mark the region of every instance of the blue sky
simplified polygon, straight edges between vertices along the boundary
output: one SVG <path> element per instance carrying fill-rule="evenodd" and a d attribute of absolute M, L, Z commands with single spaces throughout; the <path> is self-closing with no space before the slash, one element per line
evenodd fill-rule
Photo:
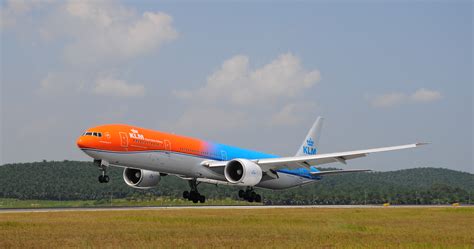
<path fill-rule="evenodd" d="M 75 148 L 74 139 L 88 127 L 104 123 L 130 123 L 145 127 L 178 133 L 282 155 L 293 155 L 317 115 L 326 117 L 320 152 L 342 151 L 425 141 L 433 143 L 417 150 L 380 154 L 351 162 L 349 168 L 370 168 L 378 170 L 391 170 L 416 167 L 442 167 L 473 172 L 472 2 L 403 2 L 373 3 L 363 2 L 341 3 L 305 2 L 295 3 L 237 2 L 222 4 L 210 2 L 186 3 L 143 1 L 108 1 L 83 3 L 66 1 L 2 1 L 1 46 L 1 97 L 2 163 L 41 160 L 90 160 Z"/>

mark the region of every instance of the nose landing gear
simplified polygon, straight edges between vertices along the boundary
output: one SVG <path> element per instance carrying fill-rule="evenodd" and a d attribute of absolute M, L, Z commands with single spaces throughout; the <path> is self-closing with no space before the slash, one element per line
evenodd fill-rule
<path fill-rule="evenodd" d="M 101 175 L 99 175 L 98 180 L 101 183 L 108 183 L 110 179 L 108 175 L 107 176 L 106 171 L 108 163 L 102 160 L 94 160 L 94 164 L 98 166 L 101 172 Z"/>
<path fill-rule="evenodd" d="M 109 180 L 109 176 L 104 174 L 105 175 L 99 175 L 98 180 L 100 183 L 108 183 L 110 179 Z"/>
<path fill-rule="evenodd" d="M 240 191 L 239 189 L 238 195 L 240 198 L 249 202 L 262 202 L 262 200 L 261 196 L 254 191 L 253 188 L 248 187 L 245 191 L 241 189 Z"/>
<path fill-rule="evenodd" d="M 191 189 L 191 191 L 184 191 L 183 194 L 183 198 L 191 201 L 194 203 L 199 203 L 197 202 L 204 203 L 206 199 L 205 196 L 200 194 L 197 189 L 197 185 L 199 184 L 194 178 L 193 180 L 189 180 L 188 182 Z"/>

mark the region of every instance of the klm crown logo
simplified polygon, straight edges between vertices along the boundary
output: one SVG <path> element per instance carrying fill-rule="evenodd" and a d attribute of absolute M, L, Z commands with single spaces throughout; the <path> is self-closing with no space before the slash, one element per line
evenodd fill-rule
<path fill-rule="evenodd" d="M 315 155 L 317 151 L 316 148 L 313 147 L 314 143 L 315 142 L 311 139 L 313 138 L 310 138 L 306 140 L 307 144 L 307 146 L 303 146 L 303 153 L 309 155 Z"/>
<path fill-rule="evenodd" d="M 306 141 L 308 146 L 312 147 L 314 144 L 314 140 L 313 142 L 312 138 L 310 138 Z"/>

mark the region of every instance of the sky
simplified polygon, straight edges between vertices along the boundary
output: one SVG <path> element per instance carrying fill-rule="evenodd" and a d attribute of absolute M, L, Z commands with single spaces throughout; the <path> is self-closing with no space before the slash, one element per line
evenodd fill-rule
<path fill-rule="evenodd" d="M 57 1 L 53 0 L 9 1 L 2 0 L 0 9 L 1 61 L 1 131 L 0 164 L 46 160 L 92 160 L 75 147 L 76 138 L 87 128 L 106 123 L 123 123 L 195 137 L 284 156 L 293 156 L 317 116 L 326 117 L 318 153 L 325 153 L 429 141 L 427 146 L 411 150 L 376 154 L 349 162 L 347 166 L 334 164 L 329 166 L 345 168 L 366 168 L 382 171 L 419 167 L 438 167 L 473 172 L 473 5 L 471 1 L 367 2 L 297 2 L 235 1 L 224 3 L 197 1 Z"/>

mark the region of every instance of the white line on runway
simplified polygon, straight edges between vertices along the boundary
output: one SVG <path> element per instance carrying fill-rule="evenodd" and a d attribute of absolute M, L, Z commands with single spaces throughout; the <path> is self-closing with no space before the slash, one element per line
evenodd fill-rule
<path fill-rule="evenodd" d="M 167 210 L 199 209 L 286 209 L 290 208 L 311 209 L 323 209 L 327 208 L 332 209 L 356 209 L 379 208 L 458 208 L 448 205 L 392 205 L 388 206 L 376 205 L 307 205 L 303 206 L 170 206 L 148 207 L 114 207 L 92 208 L 54 208 L 22 209 L 0 209 L 0 214 L 5 213 L 25 213 L 30 212 L 34 213 L 39 212 L 80 212 L 84 211 L 88 212 L 93 211 L 138 211 Z M 474 207 L 471 205 L 469 206 L 459 206 L 462 207 Z"/>

